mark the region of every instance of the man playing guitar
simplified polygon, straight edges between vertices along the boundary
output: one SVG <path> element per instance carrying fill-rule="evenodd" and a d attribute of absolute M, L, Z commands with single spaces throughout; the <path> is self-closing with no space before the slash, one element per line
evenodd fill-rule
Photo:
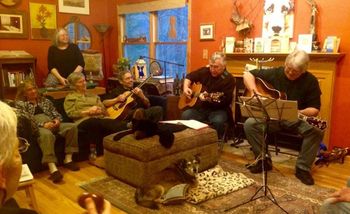
<path fill-rule="evenodd" d="M 220 52 L 214 52 L 209 61 L 209 67 L 203 67 L 186 75 L 184 82 L 183 91 L 184 95 L 191 99 L 194 94 L 190 86 L 194 83 L 198 83 L 202 84 L 202 92 L 199 96 L 199 100 L 202 101 L 192 107 L 184 111 L 181 116 L 183 120 L 193 119 L 204 122 L 210 122 L 217 131 L 220 140 L 224 134 L 224 123 L 229 119 L 228 113 L 230 108 L 229 107 L 232 101 L 233 90 L 235 86 L 235 81 L 233 77 L 226 69 L 226 64 L 225 55 Z M 215 93 L 217 92 L 223 92 L 223 95 L 219 102 L 214 102 L 206 95 L 209 93 Z"/>
<path fill-rule="evenodd" d="M 163 110 L 161 106 L 151 106 L 149 99 L 145 95 L 140 87 L 134 87 L 134 80 L 130 71 L 120 71 L 118 74 L 118 80 L 120 84 L 114 89 L 109 93 L 107 94 L 103 103 L 107 107 L 108 115 L 115 119 L 116 118 L 123 120 L 131 120 L 133 114 L 135 110 L 139 108 L 143 113 L 143 119 L 147 119 L 157 122 L 163 118 Z"/>
<path fill-rule="evenodd" d="M 321 91 L 316 77 L 306 70 L 309 62 L 309 57 L 307 53 L 303 51 L 297 50 L 287 56 L 284 67 L 274 68 L 270 69 L 254 70 L 244 73 L 243 77 L 244 83 L 247 89 L 251 94 L 255 91 L 259 94 L 257 87 L 255 78 L 259 78 L 268 83 L 277 90 L 286 93 L 288 100 L 297 100 L 299 112 L 304 115 L 309 116 L 316 116 L 319 112 L 321 105 L 320 97 Z M 281 121 L 274 123 L 270 123 L 269 128 L 269 132 L 274 132 L 285 128 L 296 132 L 303 136 L 303 143 L 296 164 L 296 171 L 295 176 L 302 182 L 307 185 L 313 185 L 314 181 L 310 172 L 313 163 L 316 157 L 324 133 L 319 129 L 302 120 L 297 121 Z M 248 118 L 244 125 L 244 130 L 248 141 L 251 145 L 256 158 L 260 154 L 262 142 L 263 124 L 253 118 Z M 248 168 L 253 173 L 258 173 L 262 172 L 262 161 L 260 160 L 254 165 Z M 272 163 L 270 158 L 267 158 L 265 169 L 272 170 Z"/>

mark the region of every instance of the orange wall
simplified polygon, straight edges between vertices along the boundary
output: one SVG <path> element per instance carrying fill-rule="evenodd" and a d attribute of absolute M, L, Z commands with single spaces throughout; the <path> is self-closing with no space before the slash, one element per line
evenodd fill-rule
<path fill-rule="evenodd" d="M 327 35 L 335 35 L 341 38 L 340 51 L 347 55 L 340 61 L 335 81 L 335 85 L 331 126 L 332 125 L 330 147 L 339 146 L 346 147 L 350 146 L 350 129 L 348 123 L 350 120 L 350 98 L 347 94 L 350 90 L 350 73 L 348 68 L 350 67 L 350 58 L 349 54 L 350 48 L 350 30 L 349 26 L 350 18 L 350 4 L 346 4 L 341 0 L 325 1 L 327 0 L 321 0 L 317 2 L 319 12 L 317 16 L 317 30 L 319 41 L 323 41 Z M 204 1 L 200 0 L 192 0 L 192 47 L 192 52 L 191 56 L 192 70 L 206 64 L 207 60 L 202 59 L 202 53 L 203 49 L 208 49 L 209 54 L 219 49 L 222 39 L 226 36 L 233 36 L 238 37 L 233 24 L 230 20 L 233 7 L 232 0 L 208 0 Z M 249 37 L 257 37 L 261 36 L 262 9 L 255 9 L 251 15 L 248 10 L 254 9 L 257 3 L 257 8 L 262 8 L 264 0 L 253 0 L 249 1 L 243 0 L 238 0 L 241 15 L 248 15 L 249 19 L 253 20 L 254 28 Z M 295 4 L 294 35 L 293 40 L 295 42 L 298 34 L 308 33 L 308 28 L 310 20 L 310 7 L 306 1 L 295 0 Z M 199 23 L 209 23 L 215 23 L 215 41 L 199 41 Z"/>
<path fill-rule="evenodd" d="M 318 19 L 318 33 L 319 41 L 323 41 L 326 36 L 331 35 L 339 36 L 341 39 L 340 51 L 347 55 L 339 62 L 339 68 L 336 75 L 332 117 L 331 146 L 350 146 L 350 130 L 347 125 L 347 121 L 350 121 L 350 114 L 347 114 L 350 108 L 350 99 L 346 94 L 350 89 L 350 73 L 346 70 L 350 65 L 349 51 L 350 47 L 350 29 L 348 26 L 350 19 L 350 4 L 346 4 L 341 0 L 326 1 L 326 0 L 317 1 L 319 13 L 317 17 Z M 233 7 L 232 0 L 190 0 L 192 5 L 191 18 L 191 64 L 190 71 L 208 63 L 202 57 L 203 49 L 208 49 L 209 54 L 219 49 L 222 39 L 226 36 L 232 36 L 239 37 L 236 32 L 233 24 L 230 20 Z M 57 7 L 57 23 L 59 27 L 68 22 L 71 16 L 78 16 L 82 22 L 86 24 L 92 34 L 92 49 L 101 50 L 100 37 L 92 25 L 98 23 L 110 23 L 113 27 L 105 36 L 106 73 L 111 75 L 111 64 L 115 62 L 117 58 L 117 19 L 116 8 L 117 0 L 90 0 L 90 15 L 67 14 L 59 13 Z M 40 40 L 33 40 L 29 39 L 0 39 L 0 49 L 19 50 L 25 50 L 37 57 L 37 82 L 40 84 L 47 72 L 47 50 L 50 45 L 50 41 Z M 246 16 L 253 21 L 254 27 L 249 36 L 254 37 L 261 36 L 262 11 L 263 0 L 238 0 L 238 5 L 241 10 L 241 15 Z M 296 40 L 298 34 L 304 33 L 308 33 L 310 6 L 304 1 L 295 0 L 294 41 Z M 199 23 L 215 23 L 215 41 L 199 41 Z M 22 3 L 15 9 L 28 11 L 29 5 L 29 0 L 22 0 Z M 32 2 L 39 2 L 53 4 L 57 4 L 57 0 L 32 0 Z M 148 0 L 118 0 L 118 3 L 126 3 L 143 2 Z M 0 5 L 0 9 L 5 8 Z"/>
<path fill-rule="evenodd" d="M 15 10 L 27 11 L 28 19 L 28 24 L 29 34 L 28 39 L 0 39 L 0 49 L 5 50 L 24 50 L 37 57 L 37 70 L 36 79 L 38 84 L 42 86 L 42 80 L 46 77 L 47 73 L 47 52 L 48 48 L 51 44 L 51 41 L 47 40 L 34 40 L 30 39 L 30 31 L 29 8 L 29 2 L 42 3 L 49 4 L 53 4 L 57 5 L 56 11 L 57 19 L 57 26 L 61 27 L 67 23 L 72 16 L 78 16 L 81 22 L 85 24 L 90 31 L 92 40 L 92 49 L 101 50 L 100 38 L 98 32 L 94 29 L 93 24 L 100 23 L 113 22 L 109 18 L 108 14 L 111 13 L 110 7 L 105 6 L 109 3 L 115 8 L 113 5 L 112 0 L 90 0 L 90 15 L 59 13 L 57 0 L 35 0 L 37 1 L 22 0 L 22 2 L 19 6 L 15 8 L 10 8 Z M 111 32 L 108 33 L 105 38 L 106 54 L 107 55 L 106 62 L 109 62 L 111 56 L 107 50 L 108 45 L 107 45 Z M 0 4 L 0 9 L 8 9 L 1 5 Z M 112 26 L 112 30 L 116 30 L 116 26 Z M 116 48 L 114 46 L 114 51 Z"/>

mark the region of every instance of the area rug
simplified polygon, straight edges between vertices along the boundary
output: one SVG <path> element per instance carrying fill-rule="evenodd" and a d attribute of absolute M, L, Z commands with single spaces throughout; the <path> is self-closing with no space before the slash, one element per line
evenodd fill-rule
<path fill-rule="evenodd" d="M 163 206 L 158 210 L 152 210 L 137 205 L 134 201 L 134 196 L 135 188 L 118 180 L 111 177 L 106 177 L 97 179 L 81 184 L 82 188 L 89 192 L 95 192 L 101 194 L 115 206 L 120 209 L 128 213 L 134 214 L 163 213 L 244 213 L 261 214 L 259 213 L 275 214 L 284 213 L 279 207 L 275 205 L 265 196 L 264 191 L 259 191 L 257 195 L 263 197 L 240 206 L 239 205 L 250 200 L 257 190 L 261 188 L 262 182 L 262 178 L 261 174 L 252 174 L 242 165 L 235 164 L 227 160 L 221 159 L 218 164 L 225 170 L 231 172 L 239 172 L 244 174 L 248 177 L 254 179 L 256 183 L 246 188 L 195 205 L 188 203 L 184 203 L 180 205 L 175 205 Z M 307 186 L 303 184 L 295 178 L 284 177 L 280 172 L 274 171 L 268 173 L 267 184 L 278 204 L 290 214 L 299 213 L 308 214 L 319 213 L 319 207 L 323 200 L 334 190 L 316 186 Z M 268 191 L 267 196 L 271 197 Z"/>

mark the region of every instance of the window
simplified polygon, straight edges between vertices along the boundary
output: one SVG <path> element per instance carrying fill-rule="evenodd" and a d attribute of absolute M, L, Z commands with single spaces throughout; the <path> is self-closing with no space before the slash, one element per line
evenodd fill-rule
<path fill-rule="evenodd" d="M 188 6 L 184 6 L 176 9 L 169 9 L 147 12 L 131 13 L 120 16 L 120 20 L 122 44 L 122 52 L 121 56 L 129 58 L 132 66 L 140 56 L 144 56 L 159 60 L 163 70 L 163 76 L 166 71 L 166 75 L 174 77 L 177 75 L 181 78 L 186 73 L 187 67 L 188 18 Z M 148 65 L 153 60 L 145 59 Z"/>

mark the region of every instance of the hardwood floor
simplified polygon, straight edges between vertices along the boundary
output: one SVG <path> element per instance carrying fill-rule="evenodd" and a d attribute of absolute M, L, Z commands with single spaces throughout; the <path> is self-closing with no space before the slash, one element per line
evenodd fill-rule
<path fill-rule="evenodd" d="M 35 193 L 40 213 L 45 214 L 62 214 L 63 212 L 67 214 L 83 213 L 85 211 L 76 203 L 77 197 L 84 191 L 79 187 L 79 183 L 91 180 L 91 179 L 106 176 L 106 174 L 103 170 L 91 165 L 86 162 L 80 162 L 79 165 L 82 169 L 77 172 L 71 172 L 61 167 L 59 168 L 64 175 L 64 182 L 59 184 L 54 184 L 48 179 L 49 175 L 48 171 L 35 174 L 35 185 L 34 183 Z M 337 189 L 344 187 L 348 178 L 350 178 L 350 157 L 347 157 L 344 164 L 334 163 L 331 164 L 327 167 L 318 168 L 318 167 L 313 168 L 312 173 L 315 179 L 316 185 Z M 286 161 L 274 161 L 274 170 L 278 170 L 286 176 L 294 176 L 294 167 L 293 158 Z M 243 163 L 247 163 L 247 155 L 237 154 L 232 154 L 232 148 L 226 149 L 230 146 L 225 144 L 225 148 L 221 155 L 222 157 L 229 158 L 234 162 Z M 29 207 L 24 191 L 17 191 L 15 198 L 17 200 L 21 207 Z M 126 213 L 114 207 L 112 209 L 112 213 L 115 214 Z"/>

